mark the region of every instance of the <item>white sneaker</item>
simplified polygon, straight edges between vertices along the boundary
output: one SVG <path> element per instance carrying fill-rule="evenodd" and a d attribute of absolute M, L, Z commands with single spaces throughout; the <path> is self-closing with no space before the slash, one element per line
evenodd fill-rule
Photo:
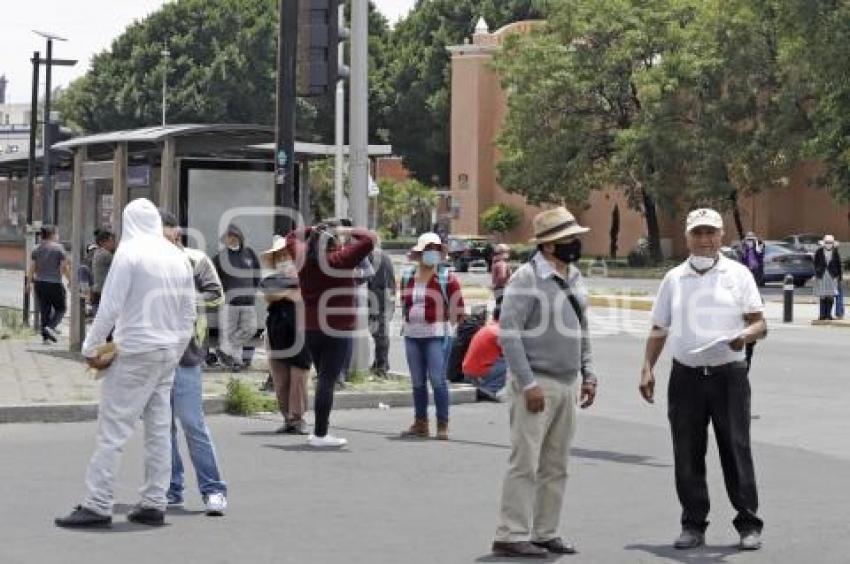
<path fill-rule="evenodd" d="M 318 437 L 312 434 L 308 438 L 308 444 L 315 448 L 341 448 L 347 444 L 347 440 L 343 438 L 334 437 L 328 434 L 323 437 Z"/>
<path fill-rule="evenodd" d="M 216 493 L 205 496 L 204 500 L 206 511 L 206 515 L 211 516 L 223 516 L 227 505 L 227 501 L 225 495 L 221 493 Z"/>

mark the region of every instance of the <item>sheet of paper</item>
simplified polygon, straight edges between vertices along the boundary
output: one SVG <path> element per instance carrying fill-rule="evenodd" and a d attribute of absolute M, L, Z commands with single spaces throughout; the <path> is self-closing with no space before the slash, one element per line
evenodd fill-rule
<path fill-rule="evenodd" d="M 689 350 L 689 354 L 696 355 L 707 351 L 710 349 L 723 345 L 727 346 L 732 341 L 737 338 L 738 335 L 729 335 L 725 336 L 721 336 L 713 340 L 707 344 L 703 346 Z"/>

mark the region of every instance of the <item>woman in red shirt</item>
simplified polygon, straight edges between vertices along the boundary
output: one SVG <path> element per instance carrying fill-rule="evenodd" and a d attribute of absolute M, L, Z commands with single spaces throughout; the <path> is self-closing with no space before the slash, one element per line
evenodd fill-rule
<path fill-rule="evenodd" d="M 415 419 L 411 427 L 401 435 L 404 437 L 429 437 L 427 380 L 431 383 L 437 415 L 437 439 L 448 440 L 449 402 L 449 392 L 445 369 L 447 353 L 453 333 L 453 325 L 458 323 L 463 316 L 464 306 L 460 285 L 456 277 L 439 269 L 446 253 L 438 234 L 433 233 L 422 234 L 408 256 L 417 263 L 414 271 L 402 278 L 401 296 L 404 318 L 405 349 L 412 381 Z"/>

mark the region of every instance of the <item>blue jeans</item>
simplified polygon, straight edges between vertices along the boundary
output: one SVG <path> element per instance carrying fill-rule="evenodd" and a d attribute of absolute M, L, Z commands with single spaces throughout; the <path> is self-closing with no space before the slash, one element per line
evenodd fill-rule
<path fill-rule="evenodd" d="M 489 396 L 496 397 L 499 391 L 505 386 L 507 369 L 505 359 L 502 357 L 495 361 L 487 375 L 479 381 L 477 385 L 478 389 Z"/>
<path fill-rule="evenodd" d="M 169 497 L 182 499 L 184 486 L 184 469 L 177 443 L 177 419 L 179 421 L 187 441 L 189 455 L 195 469 L 198 486 L 202 496 L 218 493 L 226 494 L 227 488 L 220 475 L 214 446 L 204 418 L 202 395 L 202 374 L 200 366 L 177 366 L 171 398 L 172 408 L 172 467 Z"/>
<path fill-rule="evenodd" d="M 449 392 L 445 369 L 446 359 L 445 354 L 444 341 L 443 337 L 425 338 L 415 338 L 405 337 L 406 354 L 412 382 L 415 418 L 427 418 L 428 396 L 427 380 L 429 380 L 433 391 L 437 420 L 441 422 L 449 422 Z"/>

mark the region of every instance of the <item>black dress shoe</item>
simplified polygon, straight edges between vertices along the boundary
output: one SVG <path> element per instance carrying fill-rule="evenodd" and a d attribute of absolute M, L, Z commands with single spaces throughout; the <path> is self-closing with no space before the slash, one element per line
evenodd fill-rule
<path fill-rule="evenodd" d="M 156 509 L 138 506 L 127 515 L 127 520 L 134 523 L 143 524 L 151 526 L 160 526 L 164 525 L 164 512 Z"/>
<path fill-rule="evenodd" d="M 494 541 L 491 549 L 493 554 L 497 556 L 510 557 L 535 558 L 547 558 L 549 554 L 547 550 L 539 547 L 527 541 L 513 542 Z"/>
<path fill-rule="evenodd" d="M 532 544 L 537 547 L 544 549 L 550 553 L 557 554 L 574 554 L 578 552 L 572 543 L 564 542 L 560 537 L 556 537 L 547 541 L 533 541 Z"/>
<path fill-rule="evenodd" d="M 79 505 L 78 504 L 70 514 L 64 517 L 59 517 L 55 519 L 55 524 L 60 527 L 67 528 L 107 528 L 112 526 L 112 518 L 109 516 L 103 516 Z"/>

